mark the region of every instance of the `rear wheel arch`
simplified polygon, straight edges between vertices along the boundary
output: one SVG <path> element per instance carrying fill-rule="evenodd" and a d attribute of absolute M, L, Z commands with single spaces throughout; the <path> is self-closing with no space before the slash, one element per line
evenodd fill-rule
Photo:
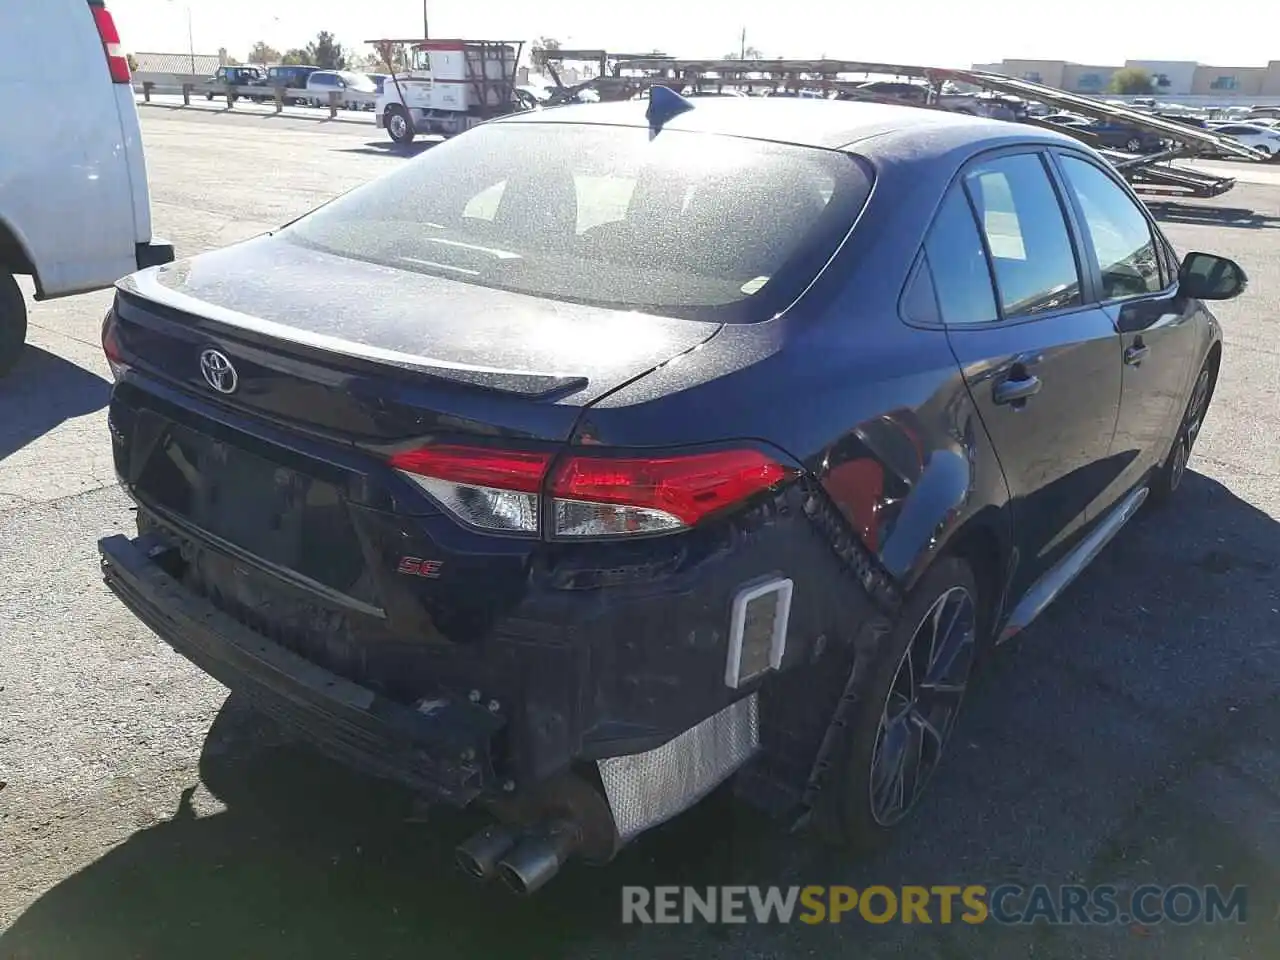
<path fill-rule="evenodd" d="M 1008 560 L 1010 548 L 1006 538 L 1002 538 L 993 523 L 984 518 L 976 518 L 951 537 L 938 559 L 953 557 L 964 561 L 972 573 L 976 582 L 981 619 L 979 633 L 979 649 L 990 646 L 995 634 L 995 627 L 1003 609 L 1005 589 L 1008 578 Z"/>
<path fill-rule="evenodd" d="M 34 262 L 31 258 L 26 245 L 15 231 L 4 219 L 0 217 L 0 273 L 32 276 L 39 290 L 40 279 Z"/>

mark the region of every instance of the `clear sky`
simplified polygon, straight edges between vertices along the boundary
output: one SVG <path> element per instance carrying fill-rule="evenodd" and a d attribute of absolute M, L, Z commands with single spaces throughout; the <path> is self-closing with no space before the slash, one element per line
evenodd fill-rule
<path fill-rule="evenodd" d="M 738 48 L 744 27 L 748 43 L 767 56 L 820 57 L 964 67 L 1007 57 L 1061 59 L 1108 66 L 1129 59 L 1193 60 L 1220 66 L 1262 65 L 1280 57 L 1280 19 L 1271 0 L 1161 0 L 1157 1 L 1077 0 L 1058 4 L 1021 0 L 708 0 L 700 3 L 687 0 L 428 0 L 431 36 L 494 39 L 557 38 L 563 45 L 637 51 L 659 48 L 680 57 L 718 57 Z M 347 46 L 380 36 L 419 37 L 422 29 L 422 0 L 107 0 L 117 18 L 126 50 L 156 52 L 187 52 L 187 10 L 191 11 L 196 53 L 215 53 L 222 46 L 241 59 L 259 38 L 280 49 L 303 45 L 321 30 L 331 30 Z"/>

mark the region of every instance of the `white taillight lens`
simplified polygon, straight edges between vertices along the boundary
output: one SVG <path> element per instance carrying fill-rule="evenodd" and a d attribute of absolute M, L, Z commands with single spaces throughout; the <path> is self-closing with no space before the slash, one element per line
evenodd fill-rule
<path fill-rule="evenodd" d="M 402 473 L 425 491 L 444 508 L 468 524 L 482 529 L 500 532 L 532 534 L 537 533 L 539 526 L 539 498 L 537 494 L 476 485 L 463 484 L 402 471 Z"/>
<path fill-rule="evenodd" d="M 659 510 L 641 507 L 555 498 L 553 502 L 554 536 L 563 538 L 615 536 L 672 532 L 687 525 L 677 517 Z"/>

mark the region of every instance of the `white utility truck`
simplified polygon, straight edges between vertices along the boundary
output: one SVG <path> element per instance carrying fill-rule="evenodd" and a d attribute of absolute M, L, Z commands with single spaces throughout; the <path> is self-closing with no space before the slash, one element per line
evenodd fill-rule
<path fill-rule="evenodd" d="M 422 40 L 367 41 L 378 50 L 392 75 L 385 80 L 376 104 L 377 126 L 386 129 L 394 142 L 407 145 L 418 134 L 454 135 L 490 118 L 525 108 L 525 97 L 516 87 L 516 71 L 524 41 L 483 41 L 454 39 Z"/>

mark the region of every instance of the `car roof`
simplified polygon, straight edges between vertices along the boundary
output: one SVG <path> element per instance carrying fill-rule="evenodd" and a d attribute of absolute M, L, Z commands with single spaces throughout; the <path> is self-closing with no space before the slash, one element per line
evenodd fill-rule
<path fill-rule="evenodd" d="M 1005 142 L 1016 133 L 1017 139 L 1078 145 L 1078 141 L 1040 128 L 942 110 L 870 102 L 778 97 L 690 97 L 693 107 L 665 122 L 664 129 L 706 133 L 780 142 L 826 149 L 840 149 L 887 135 L 918 134 L 921 141 L 935 142 L 942 148 L 954 146 L 958 140 Z M 493 121 L 499 123 L 557 123 L 647 127 L 648 99 L 562 106 L 513 114 Z"/>

